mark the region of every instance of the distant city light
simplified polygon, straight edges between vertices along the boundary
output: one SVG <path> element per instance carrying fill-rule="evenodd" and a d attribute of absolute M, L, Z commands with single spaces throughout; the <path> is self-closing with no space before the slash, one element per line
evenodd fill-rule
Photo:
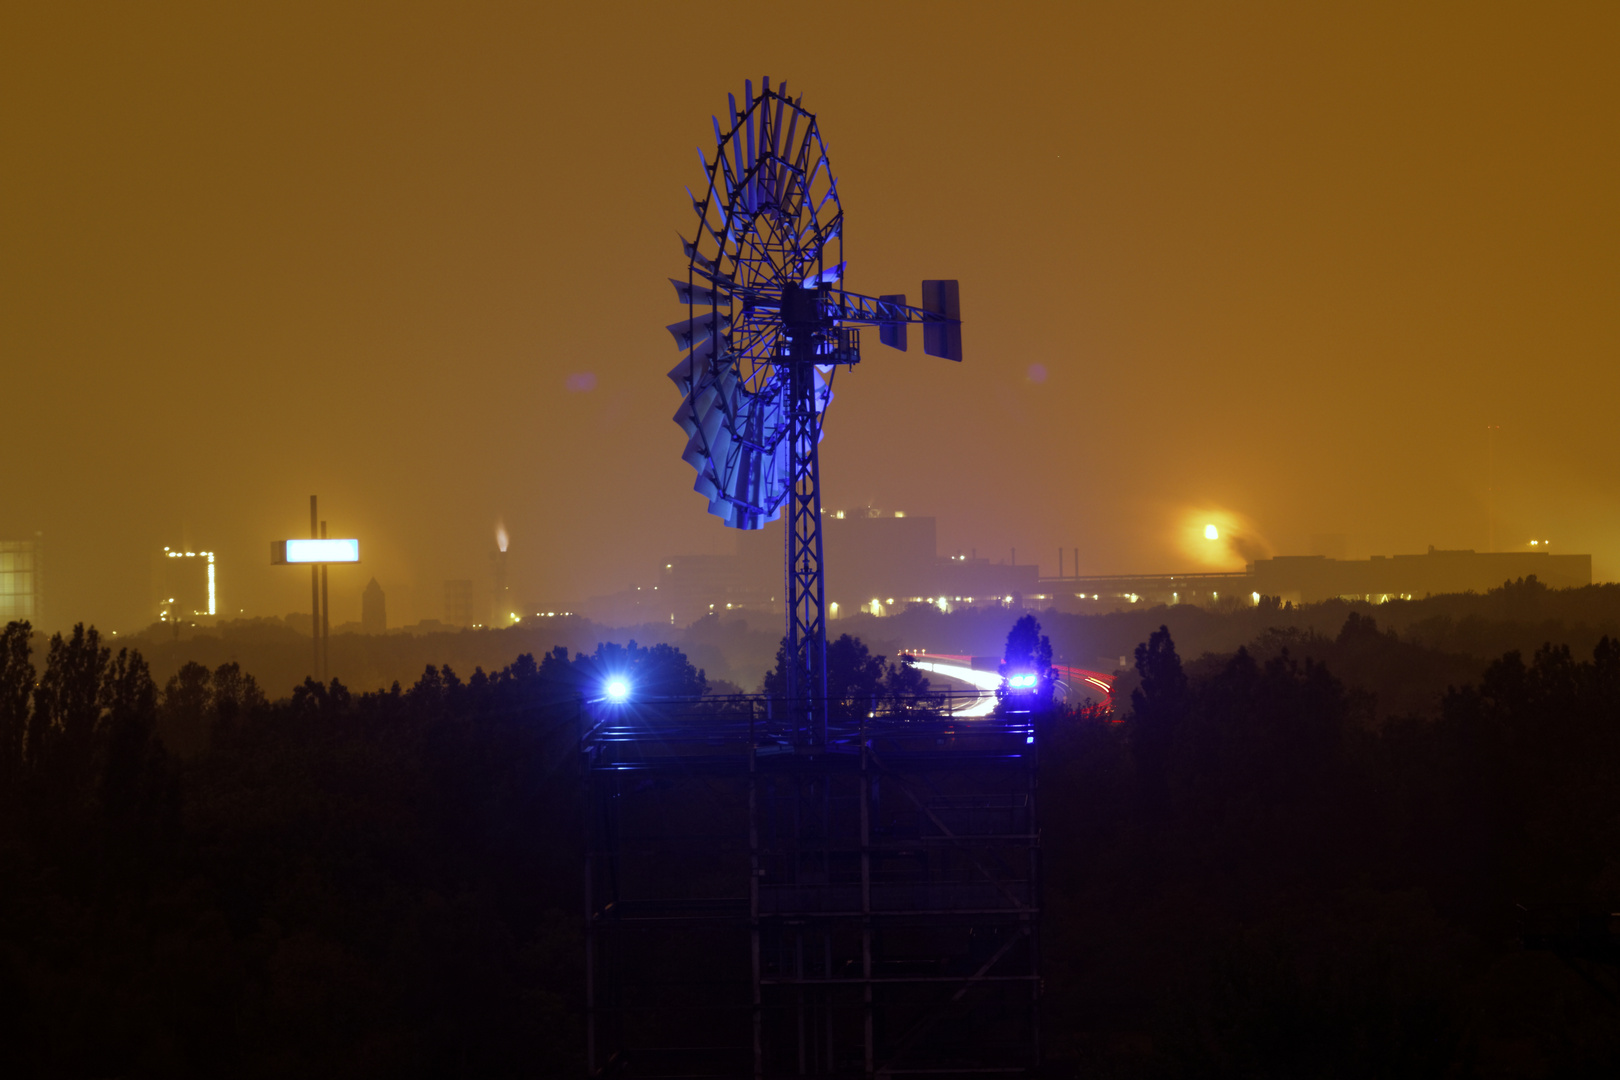
<path fill-rule="evenodd" d="M 1219 533 L 1217 527 L 1213 524 L 1206 524 L 1204 531 L 1204 535 L 1207 540 L 1219 540 Z"/>

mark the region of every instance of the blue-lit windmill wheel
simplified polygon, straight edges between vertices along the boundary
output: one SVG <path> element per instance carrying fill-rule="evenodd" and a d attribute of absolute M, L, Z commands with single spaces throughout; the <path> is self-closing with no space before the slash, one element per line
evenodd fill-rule
<path fill-rule="evenodd" d="M 710 511 L 735 528 L 756 529 L 778 516 L 792 484 L 787 367 L 788 332 L 783 319 L 783 291 L 795 287 L 842 284 L 842 212 L 825 147 L 814 117 L 766 78 L 759 98 L 747 83 L 740 113 L 735 96 L 730 96 L 729 127 L 714 119 L 715 147 L 711 153 L 699 151 L 707 181 L 703 196 L 691 196 L 698 223 L 694 240 L 682 240 L 690 266 L 687 281 L 671 280 L 690 315 L 668 328 L 685 355 L 669 375 L 685 396 L 675 419 L 689 437 L 683 457 L 698 473 L 694 488 L 710 500 Z M 819 364 L 812 391 L 818 419 L 830 400 L 835 341 L 816 342 Z"/>
<path fill-rule="evenodd" d="M 923 325 L 925 353 L 957 360 L 962 358 L 956 281 L 924 281 L 922 309 L 907 306 L 903 294 L 871 298 L 843 290 L 843 212 L 817 119 L 766 78 L 756 98 L 751 81 L 745 84 L 742 105 L 729 96 L 728 125 L 715 118 L 713 155 L 699 150 L 707 186 L 692 202 L 698 221 L 692 240 L 683 240 L 688 266 L 686 281 L 672 280 L 688 318 L 668 327 L 684 355 L 669 375 L 684 396 L 674 418 L 688 437 L 682 458 L 698 472 L 694 488 L 709 501 L 709 510 L 733 528 L 758 529 L 787 510 L 785 555 L 787 694 L 805 740 L 822 741 L 826 728 L 825 608 L 818 449 L 835 366 L 860 362 L 859 324 L 879 326 L 883 344 L 905 351 L 908 323 Z"/>

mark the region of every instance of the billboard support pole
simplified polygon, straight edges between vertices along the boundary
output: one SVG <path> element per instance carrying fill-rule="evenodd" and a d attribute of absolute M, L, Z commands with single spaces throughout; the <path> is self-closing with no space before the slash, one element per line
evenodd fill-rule
<path fill-rule="evenodd" d="M 321 609 L 320 584 L 320 566 L 312 565 L 312 617 L 313 675 L 319 681 L 325 682 L 321 667 L 320 629 Z M 318 539 L 317 516 L 317 496 L 310 495 L 310 513 L 311 539 Z"/>
<path fill-rule="evenodd" d="M 326 682 L 330 679 L 329 668 L 330 657 L 329 652 L 330 633 L 329 615 L 328 566 L 323 563 L 319 565 L 321 614 L 319 622 L 320 628 L 322 681 Z M 320 538 L 325 539 L 327 530 L 325 521 L 320 521 Z"/>

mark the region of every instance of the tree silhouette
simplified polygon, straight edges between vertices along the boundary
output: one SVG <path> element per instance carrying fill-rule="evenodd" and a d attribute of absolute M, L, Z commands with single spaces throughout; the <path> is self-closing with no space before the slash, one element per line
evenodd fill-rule
<path fill-rule="evenodd" d="M 34 707 L 30 722 L 28 754 L 59 782 L 58 795 L 71 800 L 79 798 L 90 781 L 96 737 L 101 727 L 103 688 L 111 650 L 101 645 L 98 631 L 78 623 L 67 640 L 57 633 L 50 640 L 46 669 L 34 693 Z"/>
<path fill-rule="evenodd" d="M 1152 802 L 1162 802 L 1165 794 L 1171 746 L 1185 720 L 1188 702 L 1188 682 L 1168 628 L 1163 625 L 1135 650 L 1135 667 L 1141 683 L 1131 694 L 1132 709 L 1131 724 L 1132 750 L 1143 781 L 1144 795 Z"/>
<path fill-rule="evenodd" d="M 22 764 L 25 740 L 27 736 L 30 698 L 33 692 L 36 672 L 30 657 L 31 625 L 25 621 L 8 623 L 0 633 L 0 785 L 9 789 Z"/>
<path fill-rule="evenodd" d="M 166 684 L 163 691 L 160 730 L 166 746 L 180 756 L 195 756 L 206 748 L 210 715 L 213 698 L 212 674 L 204 665 L 188 661 Z"/>
<path fill-rule="evenodd" d="M 701 697 L 708 687 L 705 672 L 697 669 L 680 649 L 663 643 L 643 647 L 632 639 L 625 645 L 609 642 L 600 642 L 592 654 L 576 653 L 570 661 L 567 649 L 559 646 L 544 656 L 536 671 L 541 678 L 554 684 L 569 697 L 577 696 L 592 699 L 602 697 L 607 680 L 617 677 L 628 681 L 633 697 Z M 519 658 L 533 664 L 532 658 Z"/>
<path fill-rule="evenodd" d="M 942 695 L 930 694 L 930 681 L 916 665 L 914 657 L 909 654 L 902 654 L 897 665 L 891 662 L 884 677 L 883 692 L 890 702 L 890 715 L 930 714 L 938 711 L 943 705 Z"/>
<path fill-rule="evenodd" d="M 1034 615 L 1024 615 L 1018 619 L 1008 633 L 1003 660 L 998 669 L 1003 681 L 997 689 L 998 709 L 1004 708 L 1011 694 L 1022 694 L 1026 691 L 1014 691 L 1009 688 L 1008 677 L 1014 674 L 1034 674 L 1037 682 L 1029 696 L 1036 709 L 1044 711 L 1051 707 L 1055 692 L 1056 674 L 1051 665 L 1053 652 L 1049 638 L 1041 633 L 1041 625 Z"/>
<path fill-rule="evenodd" d="M 884 655 L 873 655 L 862 640 L 849 634 L 844 634 L 827 645 L 827 683 L 829 716 L 835 719 L 851 719 L 872 711 L 885 694 L 885 683 L 888 673 Z M 780 699 L 786 695 L 786 638 L 778 647 L 774 669 L 766 674 L 763 685 L 764 693 Z"/>

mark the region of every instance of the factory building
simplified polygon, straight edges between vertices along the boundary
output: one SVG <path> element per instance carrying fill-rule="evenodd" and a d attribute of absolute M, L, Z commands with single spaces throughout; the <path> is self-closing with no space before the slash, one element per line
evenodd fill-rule
<path fill-rule="evenodd" d="M 444 581 L 444 624 L 455 627 L 469 627 L 473 625 L 473 582 L 469 579 L 452 579 Z"/>
<path fill-rule="evenodd" d="M 949 607 L 961 604 L 1017 604 L 1037 591 L 1038 569 L 966 554 L 940 556 L 937 551 L 937 526 L 935 518 L 867 508 L 823 512 L 822 527 L 829 620 L 864 613 L 889 615 L 914 602 Z M 582 610 L 589 618 L 616 626 L 652 622 L 684 626 L 705 615 L 737 611 L 781 614 L 785 547 L 781 520 L 760 530 L 738 534 L 735 554 L 676 556 L 666 559 L 654 583 L 587 600 Z"/>
<path fill-rule="evenodd" d="M 38 628 L 42 619 L 42 564 L 40 539 L 30 540 L 0 540 L 0 624 L 26 620 Z"/>
<path fill-rule="evenodd" d="M 1431 547 L 1426 554 L 1375 556 L 1368 559 L 1337 559 L 1320 555 L 1275 557 L 1253 561 L 1244 571 L 1218 573 L 1080 576 L 1041 578 L 1037 600 L 1065 610 L 1095 604 L 1110 610 L 1123 604 L 1216 603 L 1223 597 L 1254 602 L 1264 596 L 1291 603 L 1312 603 L 1337 598 L 1375 603 L 1443 594 L 1489 591 L 1511 581 L 1532 576 L 1549 588 L 1581 587 L 1592 583 L 1591 555 L 1551 553 L 1547 551 L 1481 552 L 1470 550 L 1439 550 Z"/>
<path fill-rule="evenodd" d="M 362 632 L 369 635 L 380 635 L 385 633 L 387 628 L 386 595 L 377 580 L 373 577 L 363 591 L 361 599 L 361 620 Z"/>
<path fill-rule="evenodd" d="M 152 566 L 154 614 L 159 622 L 182 625 L 216 617 L 219 610 L 216 554 L 210 551 L 191 551 L 165 547 L 153 556 Z"/>

